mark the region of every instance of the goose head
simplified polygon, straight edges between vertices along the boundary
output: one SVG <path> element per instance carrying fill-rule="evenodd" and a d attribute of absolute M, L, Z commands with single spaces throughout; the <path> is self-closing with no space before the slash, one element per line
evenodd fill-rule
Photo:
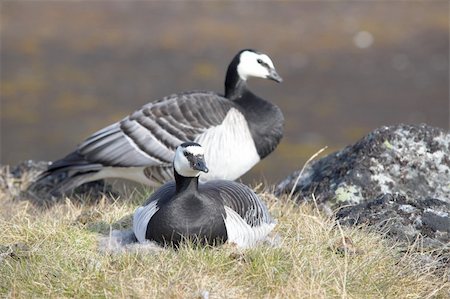
<path fill-rule="evenodd" d="M 263 53 L 258 52 L 254 50 L 243 50 L 238 54 L 239 60 L 237 67 L 237 73 L 242 81 L 246 81 L 250 77 L 256 77 L 268 79 L 273 80 L 277 82 L 282 82 L 282 78 L 277 72 L 272 61 L 269 56 Z"/>
<path fill-rule="evenodd" d="M 197 143 L 191 142 L 185 142 L 178 146 L 176 150 L 174 159 L 173 164 L 175 171 L 180 175 L 186 177 L 198 177 L 201 171 L 207 173 L 208 169 L 205 162 L 204 155 L 204 150 L 202 146 Z"/>
<path fill-rule="evenodd" d="M 240 51 L 233 59 L 228 67 L 225 82 L 225 97 L 233 100 L 240 97 L 246 88 L 246 83 L 248 78 L 253 77 L 273 80 L 277 82 L 282 82 L 282 78 L 277 72 L 272 61 L 268 55 L 250 49 L 246 49 Z"/>

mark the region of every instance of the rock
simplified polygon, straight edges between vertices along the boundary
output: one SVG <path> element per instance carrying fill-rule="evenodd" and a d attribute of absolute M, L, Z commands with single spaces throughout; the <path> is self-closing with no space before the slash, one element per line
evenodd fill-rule
<path fill-rule="evenodd" d="M 277 195 L 288 193 L 293 189 L 297 201 L 309 200 L 314 193 L 317 204 L 340 210 L 335 214 L 342 223 L 351 224 L 365 223 L 387 230 L 389 235 L 401 240 L 413 242 L 419 236 L 424 236 L 424 247 L 449 249 L 450 239 L 450 134 L 440 129 L 423 124 L 421 125 L 398 125 L 377 129 L 354 144 L 310 164 L 294 186 L 300 171 L 294 173 L 278 184 L 275 191 Z"/>
<path fill-rule="evenodd" d="M 306 168 L 296 186 L 292 186 L 301 171 L 295 172 L 276 186 L 276 194 L 289 193 L 294 187 L 294 192 L 300 199 L 310 197 L 313 192 L 318 201 L 331 203 L 335 207 L 345 204 L 357 204 L 366 200 L 374 199 L 383 194 L 393 194 L 398 193 L 415 199 L 438 198 L 450 203 L 450 134 L 446 134 L 443 130 L 425 125 L 397 125 L 399 126 L 383 127 L 374 131 L 354 144 L 317 161 Z"/>
<path fill-rule="evenodd" d="M 371 200 L 352 206 L 343 207 L 335 214 L 342 224 L 352 225 L 365 224 L 376 227 L 398 240 L 410 243 L 415 242 L 417 238 L 421 238 L 422 247 L 430 249 L 445 249 L 450 250 L 450 219 L 448 213 L 443 211 L 450 211 L 450 203 L 441 200 L 430 198 L 424 200 L 416 201 L 399 194 L 394 195 L 388 194 L 384 194 L 378 198 Z"/>

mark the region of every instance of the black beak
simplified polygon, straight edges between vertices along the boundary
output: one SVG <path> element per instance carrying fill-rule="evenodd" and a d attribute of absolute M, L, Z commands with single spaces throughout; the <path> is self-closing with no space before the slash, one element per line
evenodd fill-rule
<path fill-rule="evenodd" d="M 196 156 L 194 160 L 193 168 L 200 171 L 207 173 L 208 173 L 209 170 L 208 169 L 205 162 L 204 157 L 202 157 Z"/>
<path fill-rule="evenodd" d="M 269 74 L 267 78 L 275 81 L 279 83 L 281 83 L 283 81 L 282 77 L 278 74 L 274 68 L 272 68 L 269 70 Z"/>

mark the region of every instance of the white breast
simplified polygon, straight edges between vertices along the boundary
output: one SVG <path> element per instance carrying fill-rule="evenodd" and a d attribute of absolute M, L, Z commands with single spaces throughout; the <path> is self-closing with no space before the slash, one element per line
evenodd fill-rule
<path fill-rule="evenodd" d="M 210 171 L 207 173 L 202 173 L 200 177 L 201 181 L 216 179 L 222 179 L 235 180 L 244 174 L 261 160 L 258 154 L 245 118 L 236 108 L 230 109 L 221 125 L 211 128 L 196 138 L 195 142 L 197 142 L 205 148 L 205 159 Z"/>

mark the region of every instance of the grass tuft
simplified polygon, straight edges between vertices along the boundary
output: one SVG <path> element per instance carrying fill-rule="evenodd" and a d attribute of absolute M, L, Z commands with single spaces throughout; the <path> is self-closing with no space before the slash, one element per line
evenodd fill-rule
<path fill-rule="evenodd" d="M 112 230 L 131 229 L 131 215 L 137 206 L 145 200 L 146 194 L 134 194 L 111 200 L 105 197 L 95 203 L 68 198 L 63 202 L 46 209 L 38 209 L 30 203 L 12 198 L 5 193 L 0 193 L 0 204 L 3 210 L 0 214 L 0 297 L 78 297 L 210 298 L 449 298 L 450 288 L 447 274 L 436 271 L 432 263 L 421 263 L 416 250 L 402 251 L 390 241 L 364 227 L 354 228 L 340 227 L 333 218 L 322 215 L 313 204 L 296 205 L 286 197 L 277 198 L 269 193 L 259 191 L 274 217 L 278 219 L 277 231 L 279 242 L 278 246 L 263 245 L 247 250 L 239 250 L 228 245 L 217 247 L 198 247 L 190 243 L 184 244 L 177 250 L 169 249 L 154 251 L 133 251 L 114 254 L 99 250 L 98 241 Z"/>

